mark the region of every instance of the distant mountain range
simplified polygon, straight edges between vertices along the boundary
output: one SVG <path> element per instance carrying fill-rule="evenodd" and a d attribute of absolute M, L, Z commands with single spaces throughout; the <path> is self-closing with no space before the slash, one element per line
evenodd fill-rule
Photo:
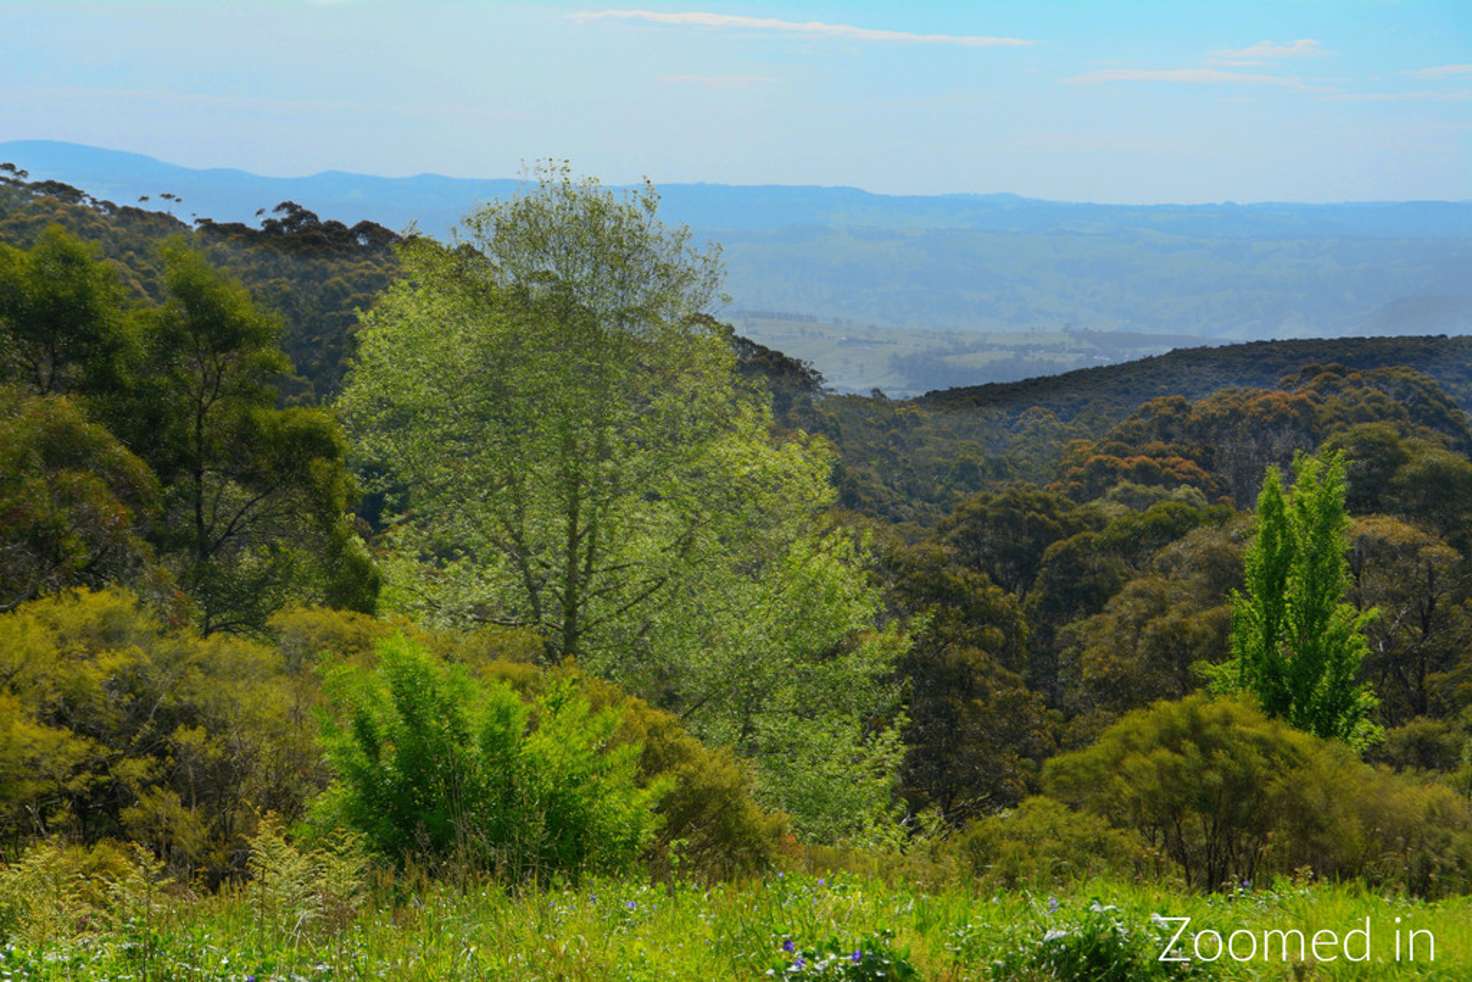
<path fill-rule="evenodd" d="M 998 331 L 1076 329 L 1145 331 L 1219 339 L 1472 332 L 1472 202 L 1402 202 L 1307 205 L 1289 203 L 1125 206 L 1044 201 L 1007 195 L 888 196 L 842 187 L 661 185 L 664 216 L 724 245 L 733 312 L 763 310 L 889 326 Z M 512 195 L 522 183 L 512 179 L 461 179 L 429 174 L 392 178 L 332 171 L 301 178 L 265 177 L 234 169 L 190 169 L 136 154 L 53 141 L 0 141 L 0 157 L 41 178 L 58 180 L 122 205 L 147 195 L 155 208 L 165 192 L 183 199 L 172 212 L 227 221 L 252 221 L 257 210 L 290 200 L 349 225 L 365 217 L 400 230 L 410 224 L 441 237 L 475 204 Z"/>

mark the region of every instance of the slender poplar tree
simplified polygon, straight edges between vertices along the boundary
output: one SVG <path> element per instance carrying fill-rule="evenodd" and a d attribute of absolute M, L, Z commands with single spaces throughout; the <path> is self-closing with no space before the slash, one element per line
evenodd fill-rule
<path fill-rule="evenodd" d="M 1294 487 L 1285 496 L 1277 470 L 1269 467 L 1257 501 L 1257 531 L 1244 559 L 1244 592 L 1233 592 L 1232 646 L 1235 680 L 1230 671 L 1222 677 L 1235 687 L 1253 691 L 1267 714 L 1322 737 L 1341 739 L 1360 747 L 1374 742 L 1380 732 L 1370 717 L 1378 703 L 1369 685 L 1358 681 L 1360 664 L 1368 649 L 1364 628 L 1378 614 L 1374 608 L 1361 611 L 1345 600 L 1349 582 L 1347 559 L 1349 521 L 1345 505 L 1346 479 L 1342 453 L 1314 456 L 1301 454 L 1294 460 Z"/>

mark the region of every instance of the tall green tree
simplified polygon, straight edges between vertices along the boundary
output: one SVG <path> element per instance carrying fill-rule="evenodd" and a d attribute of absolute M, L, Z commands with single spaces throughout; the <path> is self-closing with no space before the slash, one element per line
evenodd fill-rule
<path fill-rule="evenodd" d="M 404 275 L 363 319 L 358 358 L 339 402 L 364 461 L 386 476 L 385 490 L 407 489 L 388 567 L 390 600 L 440 622 L 508 624 L 535 628 L 545 637 L 544 661 L 571 658 L 679 714 L 703 738 L 762 759 L 762 791 L 817 835 L 863 820 L 872 801 L 885 798 L 898 755 L 871 721 L 889 719 L 892 696 L 884 682 L 899 639 L 874 629 L 881 605 L 864 572 L 864 552 L 820 520 L 833 501 L 827 445 L 798 433 L 777 441 L 763 393 L 738 378 L 729 331 L 703 313 L 719 292 L 719 256 L 693 247 L 688 229 L 663 226 L 652 187 L 623 196 L 549 167 L 535 191 L 471 214 L 454 249 L 419 239 L 400 251 Z"/>
<path fill-rule="evenodd" d="M 1290 495 L 1285 495 L 1276 468 L 1268 468 L 1258 500 L 1256 534 L 1244 557 L 1244 593 L 1233 593 L 1232 664 L 1220 678 L 1228 679 L 1234 666 L 1237 686 L 1253 691 L 1267 714 L 1322 737 L 1342 739 L 1361 746 L 1374 741 L 1377 730 L 1370 717 L 1378 703 L 1368 685 L 1359 682 L 1360 664 L 1369 650 L 1364 629 L 1377 613 L 1373 608 L 1361 612 L 1345 600 L 1349 587 L 1349 521 L 1345 506 L 1346 484 L 1344 457 L 1338 451 L 1318 456 L 1298 455 L 1294 462 L 1295 483 Z"/>
<path fill-rule="evenodd" d="M 354 532 L 349 511 L 357 489 L 345 462 L 346 442 L 336 421 L 320 409 L 278 408 L 278 381 L 291 367 L 278 346 L 279 320 L 257 308 L 245 288 L 210 266 L 201 255 L 177 244 L 165 250 L 167 299 L 139 317 L 146 351 L 142 379 L 130 392 L 129 411 L 114 424 L 132 448 L 151 463 L 165 487 L 163 549 L 198 609 L 202 632 L 259 630 L 273 611 L 292 599 L 370 610 L 377 590 L 376 574 Z"/>

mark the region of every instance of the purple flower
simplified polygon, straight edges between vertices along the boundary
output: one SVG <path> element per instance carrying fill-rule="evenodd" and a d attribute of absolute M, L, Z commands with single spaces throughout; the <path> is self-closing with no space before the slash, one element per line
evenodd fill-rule
<path fill-rule="evenodd" d="M 1058 910 L 1060 905 L 1058 900 L 1055 896 L 1048 899 L 1048 909 L 1050 913 L 1054 913 Z"/>
<path fill-rule="evenodd" d="M 858 964 L 862 959 L 862 950 L 856 950 L 852 953 L 851 958 L 852 962 Z"/>
<path fill-rule="evenodd" d="M 829 882 L 820 876 L 818 879 L 818 886 L 826 886 Z"/>
<path fill-rule="evenodd" d="M 799 955 L 795 960 L 793 964 L 793 968 L 800 969 L 804 968 L 806 963 L 804 958 Z"/>
<path fill-rule="evenodd" d="M 795 951 L 795 944 L 791 939 L 787 939 L 781 944 L 784 951 L 791 953 Z"/>
<path fill-rule="evenodd" d="M 635 910 L 638 906 L 636 902 L 632 900 L 626 902 L 626 908 L 630 910 Z"/>

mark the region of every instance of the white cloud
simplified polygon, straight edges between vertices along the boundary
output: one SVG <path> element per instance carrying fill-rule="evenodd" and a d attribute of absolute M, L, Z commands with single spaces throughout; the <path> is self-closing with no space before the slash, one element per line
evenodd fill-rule
<path fill-rule="evenodd" d="M 773 82 L 773 78 L 768 76 L 746 75 L 668 75 L 658 78 L 661 83 L 681 85 L 691 85 L 709 88 L 743 88 Z"/>
<path fill-rule="evenodd" d="M 1266 61 L 1322 54 L 1324 50 L 1318 41 L 1311 39 L 1301 39 L 1287 42 L 1261 41 L 1245 48 L 1219 51 L 1212 54 L 1209 59 L 1212 63 L 1239 66 L 1260 64 Z"/>
<path fill-rule="evenodd" d="M 1472 64 L 1451 64 L 1420 69 L 1409 72 L 1409 74 L 1423 78 L 1447 78 L 1463 76 L 1472 76 Z"/>
<path fill-rule="evenodd" d="M 1076 84 L 1100 84 L 1116 82 L 1161 82 L 1187 84 L 1231 84 L 1264 85 L 1298 88 L 1305 87 L 1300 79 L 1288 76 L 1228 71 L 1212 68 L 1184 68 L 1180 69 L 1115 69 L 1094 71 L 1070 77 L 1065 81 Z"/>
<path fill-rule="evenodd" d="M 758 30 L 872 42 L 948 45 L 970 47 L 1011 47 L 1032 45 L 1034 41 L 1015 38 L 968 35 L 926 34 L 867 28 L 844 24 L 788 21 L 773 18 L 727 15 L 704 12 L 665 12 L 642 10 L 602 10 L 581 12 L 571 15 L 574 20 L 584 22 L 602 20 L 629 20 L 668 25 L 726 29 Z"/>

